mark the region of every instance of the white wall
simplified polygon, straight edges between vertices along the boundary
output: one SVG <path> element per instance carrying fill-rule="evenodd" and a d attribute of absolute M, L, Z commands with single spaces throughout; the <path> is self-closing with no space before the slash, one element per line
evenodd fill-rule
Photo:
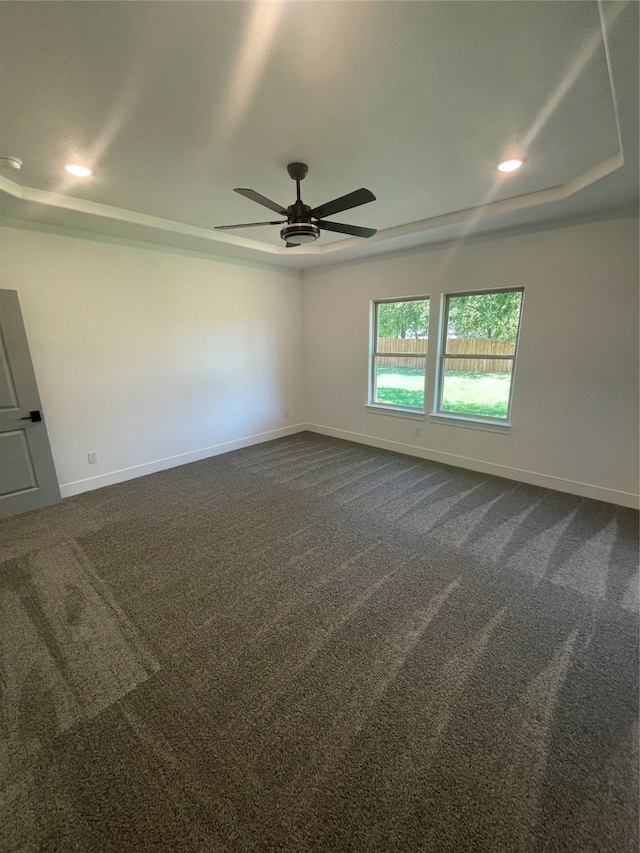
<path fill-rule="evenodd" d="M 62 494 L 67 495 L 203 457 L 261 439 L 277 437 L 303 420 L 302 399 L 300 275 L 283 271 L 33 231 L 3 227 L 0 238 L 0 287 L 18 291 Z M 99 464 L 88 466 L 87 451 L 98 451 Z"/>
<path fill-rule="evenodd" d="M 592 497 L 638 506 L 638 220 L 632 218 L 590 223 L 430 250 L 304 273 L 304 297 L 307 416 L 311 429 Z M 368 367 L 369 305 L 374 298 L 410 295 L 429 295 L 435 308 L 443 292 L 509 286 L 525 286 L 524 307 L 513 399 L 511 432 L 504 435 L 424 421 L 420 438 L 414 436 L 416 421 L 366 412 Z M 433 386 L 435 362 L 433 345 L 428 365 Z M 433 324 L 430 339 L 435 342 Z"/>
<path fill-rule="evenodd" d="M 620 219 L 433 249 L 303 274 L 302 296 L 299 275 L 262 267 L 7 227 L 0 231 L 0 287 L 18 290 L 62 492 L 67 495 L 294 431 L 305 421 L 311 429 L 596 498 L 638 506 L 638 221 Z M 421 421 L 422 436 L 414 436 L 416 421 L 366 413 L 369 300 L 387 296 L 430 295 L 435 305 L 443 291 L 525 285 L 525 301 L 510 434 L 504 435 Z M 86 453 L 95 450 L 100 462 L 89 467 Z"/>

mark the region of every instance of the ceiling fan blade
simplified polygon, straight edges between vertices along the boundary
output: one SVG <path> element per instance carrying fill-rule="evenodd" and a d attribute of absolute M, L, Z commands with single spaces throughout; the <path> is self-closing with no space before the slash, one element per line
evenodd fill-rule
<path fill-rule="evenodd" d="M 256 202 L 282 215 L 287 216 L 287 210 L 277 203 L 269 199 L 253 190 L 244 188 L 234 188 L 234 191 L 242 195 L 247 198 Z"/>
<path fill-rule="evenodd" d="M 222 230 L 239 228 L 248 227 L 252 227 L 266 225 L 282 224 L 288 220 L 278 220 L 279 221 L 245 223 L 231 225 L 219 226 L 215 226 L 213 230 Z"/>
<path fill-rule="evenodd" d="M 377 233 L 377 229 L 348 225 L 324 220 L 320 220 L 317 224 L 320 229 L 367 238 L 371 237 Z"/>
<path fill-rule="evenodd" d="M 368 189 L 362 188 L 344 196 L 337 198 L 311 210 L 309 215 L 318 218 L 331 215 L 376 200 L 375 195 Z"/>

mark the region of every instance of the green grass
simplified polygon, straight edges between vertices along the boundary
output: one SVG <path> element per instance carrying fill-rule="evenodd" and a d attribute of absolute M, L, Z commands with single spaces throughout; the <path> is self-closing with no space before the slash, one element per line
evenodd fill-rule
<path fill-rule="evenodd" d="M 506 419 L 511 375 L 507 373 L 484 373 L 445 371 L 444 380 L 442 411 Z M 395 367 L 379 366 L 377 370 L 377 402 L 422 409 L 424 405 L 424 371 L 419 368 Z"/>
<path fill-rule="evenodd" d="M 420 368 L 398 367 L 377 366 L 376 384 L 377 388 L 376 402 L 394 405 L 417 408 L 423 408 L 424 398 L 424 370 Z"/>
<path fill-rule="evenodd" d="M 503 418 L 507 417 L 511 374 L 507 373 L 480 373 L 445 371 L 443 393 L 442 410 L 452 412 L 498 418 Z"/>

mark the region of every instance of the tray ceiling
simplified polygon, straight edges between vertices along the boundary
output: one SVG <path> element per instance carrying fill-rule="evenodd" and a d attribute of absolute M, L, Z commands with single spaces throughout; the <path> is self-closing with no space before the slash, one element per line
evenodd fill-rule
<path fill-rule="evenodd" d="M 554 2 L 338 2 L 283 0 L 252 2 L 5 2 L 0 3 L 0 156 L 20 157 L 23 170 L 0 173 L 4 217 L 295 267 L 339 261 L 460 236 L 562 218 L 584 216 L 637 203 L 637 3 Z M 313 206 L 365 185 L 379 200 L 334 218 L 379 229 L 370 241 L 324 233 L 312 247 L 285 250 L 276 226 L 221 233 L 211 230 L 216 224 L 271 219 L 271 213 L 231 191 L 237 186 L 250 187 L 286 206 L 295 199 L 295 186 L 285 171 L 288 161 L 308 162 L 309 174 L 302 185 L 302 199 Z M 83 162 L 94 169 L 91 179 L 74 179 L 62 170 L 67 162 Z M 506 177 L 495 170 L 498 161 L 518 155 L 524 167 Z"/>

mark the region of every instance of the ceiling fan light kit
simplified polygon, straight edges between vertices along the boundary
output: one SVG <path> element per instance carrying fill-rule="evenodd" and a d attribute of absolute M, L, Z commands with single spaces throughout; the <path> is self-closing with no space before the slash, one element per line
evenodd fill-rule
<path fill-rule="evenodd" d="M 286 242 L 293 245 L 300 245 L 314 242 L 320 235 L 320 230 L 318 226 L 312 223 L 297 222 L 289 224 L 282 229 L 280 233 L 281 238 Z"/>
<path fill-rule="evenodd" d="M 314 242 L 324 230 L 367 238 L 376 234 L 376 229 L 355 226 L 324 220 L 325 216 L 344 211 L 375 200 L 374 194 L 365 187 L 312 209 L 302 202 L 300 194 L 300 183 L 308 174 L 308 165 L 296 162 L 287 166 L 288 175 L 296 182 L 297 197 L 295 202 L 286 208 L 254 191 L 246 188 L 234 188 L 236 192 L 286 217 L 286 220 L 220 226 L 216 226 L 216 230 L 223 230 L 262 225 L 285 224 L 279 233 L 288 248 Z"/>

